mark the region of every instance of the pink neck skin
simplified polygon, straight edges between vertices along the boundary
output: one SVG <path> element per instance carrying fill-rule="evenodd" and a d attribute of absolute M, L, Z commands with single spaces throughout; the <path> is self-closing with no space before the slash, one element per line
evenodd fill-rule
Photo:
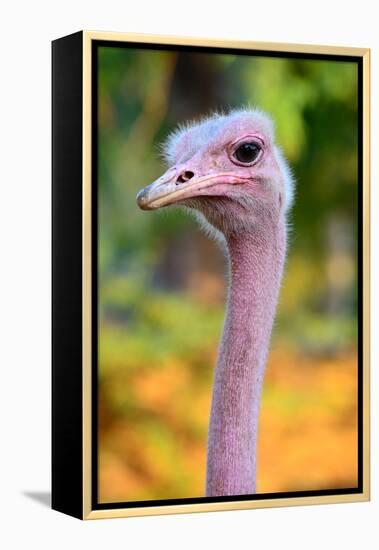
<path fill-rule="evenodd" d="M 227 239 L 230 262 L 230 274 L 231 278 L 225 324 L 216 367 L 209 432 L 208 447 L 206 496 L 219 496 L 252 494 L 256 493 L 256 454 L 257 436 L 260 402 L 265 366 L 283 269 L 286 247 L 286 231 L 284 219 L 281 215 L 279 221 L 271 218 L 264 231 L 248 232 Z"/>

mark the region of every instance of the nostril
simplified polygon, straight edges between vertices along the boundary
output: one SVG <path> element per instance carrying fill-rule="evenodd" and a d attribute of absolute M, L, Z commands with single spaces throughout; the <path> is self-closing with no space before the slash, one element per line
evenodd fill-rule
<path fill-rule="evenodd" d="M 191 171 L 184 171 L 184 172 L 180 174 L 176 181 L 177 185 L 179 183 L 184 183 L 194 177 L 194 173 Z"/>

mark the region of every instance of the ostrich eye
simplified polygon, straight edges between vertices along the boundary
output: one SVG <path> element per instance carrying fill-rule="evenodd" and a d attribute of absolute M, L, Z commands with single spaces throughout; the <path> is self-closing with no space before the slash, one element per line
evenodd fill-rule
<path fill-rule="evenodd" d="M 256 160 L 261 150 L 260 146 L 256 143 L 253 142 L 249 143 L 245 143 L 239 146 L 234 153 L 234 157 L 240 162 L 245 164 L 249 164 Z"/>

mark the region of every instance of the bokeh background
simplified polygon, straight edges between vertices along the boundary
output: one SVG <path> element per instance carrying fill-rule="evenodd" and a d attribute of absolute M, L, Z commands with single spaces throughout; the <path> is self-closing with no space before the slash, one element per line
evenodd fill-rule
<path fill-rule="evenodd" d="M 351 62 L 101 47 L 98 52 L 99 226 L 99 472 L 99 502 L 199 497 L 204 495 L 207 432 L 214 364 L 223 321 L 225 292 L 224 260 L 218 248 L 201 233 L 193 219 L 177 209 L 154 212 L 140 212 L 134 199 L 138 190 L 160 176 L 165 167 L 159 155 L 159 145 L 177 124 L 215 111 L 252 105 L 269 112 L 276 123 L 278 141 L 292 166 L 297 183 L 296 199 L 291 218 L 290 248 L 267 367 L 260 420 L 258 454 L 258 493 L 353 487 L 357 482 L 357 89 L 357 65 Z"/>

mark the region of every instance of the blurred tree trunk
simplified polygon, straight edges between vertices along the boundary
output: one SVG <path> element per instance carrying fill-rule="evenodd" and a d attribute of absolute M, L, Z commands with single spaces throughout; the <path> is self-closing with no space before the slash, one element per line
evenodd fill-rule
<path fill-rule="evenodd" d="M 170 289 L 184 289 L 189 290 L 205 299 L 208 294 L 211 302 L 223 298 L 223 286 L 220 275 L 220 265 L 223 261 L 222 255 L 215 245 L 208 240 L 196 227 L 194 220 L 190 227 L 180 234 L 180 238 L 173 237 L 168 241 L 154 276 L 154 281 L 158 286 Z M 188 52 L 179 54 L 174 72 L 170 94 L 168 118 L 173 129 L 179 124 L 193 119 L 201 114 L 206 115 L 215 110 L 225 102 L 219 67 L 213 56 L 207 55 L 192 54 Z"/>

